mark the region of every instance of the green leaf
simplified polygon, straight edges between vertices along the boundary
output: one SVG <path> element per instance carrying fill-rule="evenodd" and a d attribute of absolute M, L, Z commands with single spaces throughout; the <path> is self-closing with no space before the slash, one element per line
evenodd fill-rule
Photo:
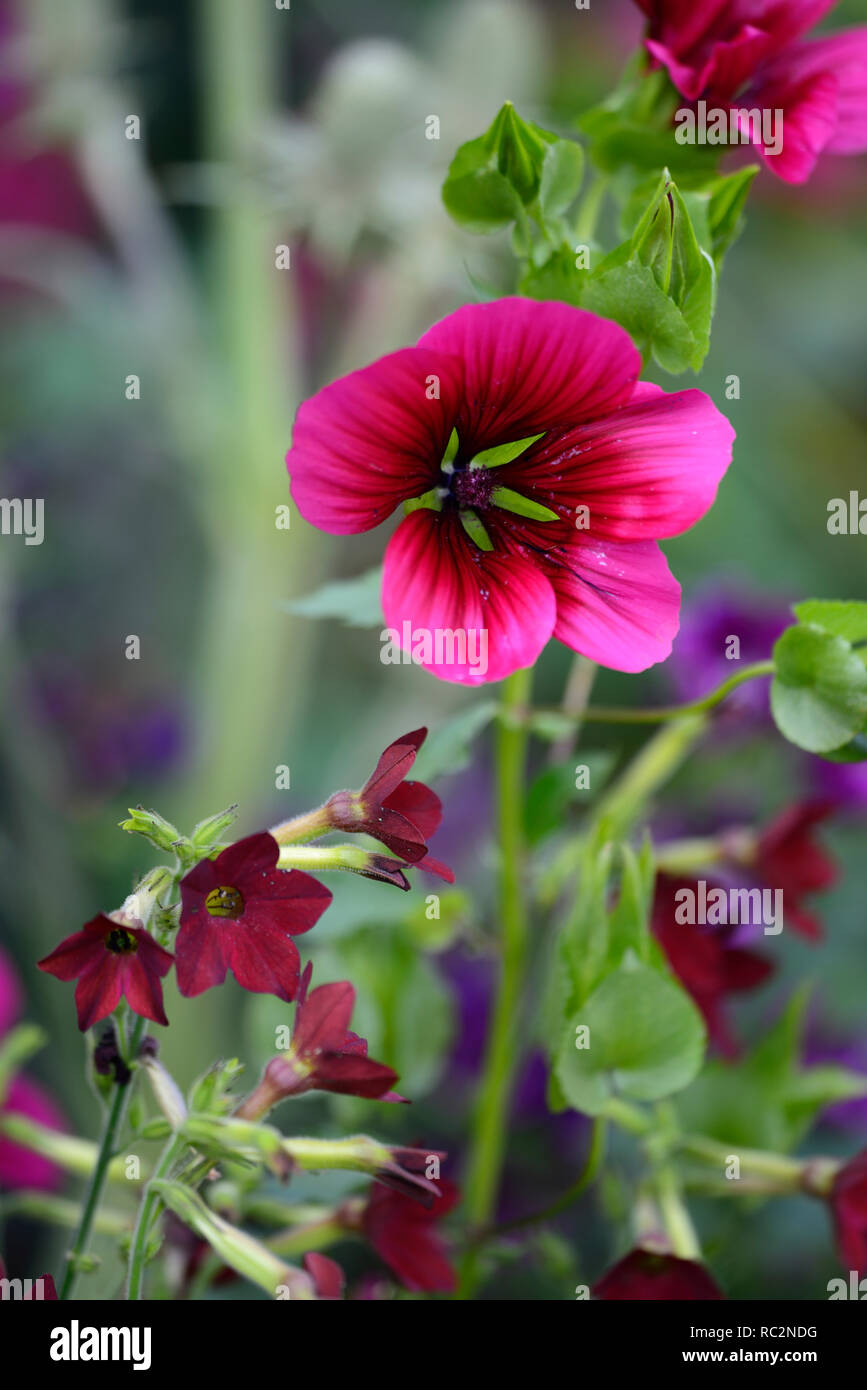
<path fill-rule="evenodd" d="M 580 307 L 583 291 L 589 277 L 588 269 L 577 267 L 575 253 L 570 245 L 563 245 L 552 252 L 541 265 L 529 264 L 520 279 L 518 288 L 521 295 L 541 300 L 558 300 Z"/>
<path fill-rule="evenodd" d="M 577 788 L 575 764 L 566 762 L 547 767 L 537 775 L 528 790 L 525 811 L 526 832 L 529 842 L 534 845 L 563 827 L 571 805 L 581 802 L 586 803 L 589 796 L 601 790 L 614 767 L 616 756 L 610 749 L 587 750 L 581 749 L 580 762 L 587 766 L 591 791 Z M 534 732 L 544 737 L 556 739 L 574 731 L 574 722 L 568 721 L 557 730 L 539 730 L 534 719 L 531 723 Z"/>
<path fill-rule="evenodd" d="M 544 155 L 539 186 L 539 205 L 545 221 L 563 215 L 574 201 L 580 189 L 583 177 L 584 157 L 582 147 L 573 141 L 558 139 L 548 147 Z"/>
<path fill-rule="evenodd" d="M 439 776 L 457 772 L 469 765 L 472 757 L 472 744 L 497 714 L 498 706 L 495 700 L 484 700 L 470 706 L 432 732 L 421 749 L 413 766 L 413 778 L 428 783 L 435 781 Z"/>
<path fill-rule="evenodd" d="M 450 171 L 442 190 L 442 200 L 451 217 L 468 231 L 478 234 L 489 234 L 501 229 L 517 219 L 521 208 L 520 200 L 509 182 L 495 169 L 479 169 L 457 177 Z"/>
<path fill-rule="evenodd" d="M 626 329 L 646 360 L 651 354 L 666 371 L 676 374 L 700 364 L 702 352 L 682 312 L 658 286 L 650 268 L 636 261 L 630 261 L 624 265 L 605 270 L 600 269 L 588 280 L 582 296 L 582 305 L 603 317 L 613 319 Z"/>
<path fill-rule="evenodd" d="M 851 600 L 821 600 L 811 599 L 795 604 L 793 610 L 800 623 L 819 627 L 852 643 L 867 641 L 867 602 Z"/>
<path fill-rule="evenodd" d="M 775 676 L 771 688 L 771 709 L 778 728 L 789 741 L 808 751 L 820 753 L 838 749 L 862 731 L 867 715 L 867 669 L 847 641 L 811 624 L 787 628 L 774 647 Z"/>
<path fill-rule="evenodd" d="M 554 1072 L 565 1096 L 574 1109 L 590 1114 L 601 1114 L 610 1098 L 618 1095 L 645 1101 L 659 1100 L 684 1088 L 694 1079 L 702 1064 L 706 1037 L 702 1017 L 690 998 L 677 983 L 641 963 L 625 964 L 606 978 L 566 1025 Z M 575 1046 L 586 1027 L 589 1047 Z"/>
<path fill-rule="evenodd" d="M 362 628 L 382 627 L 384 622 L 381 603 L 382 566 L 368 571 L 354 579 L 332 581 L 307 596 L 281 602 L 279 606 L 285 611 L 308 618 L 339 618 L 349 627 Z"/>
<path fill-rule="evenodd" d="M 707 217 L 711 238 L 710 249 L 719 270 L 725 254 L 740 234 L 743 226 L 743 212 L 752 182 L 759 170 L 759 165 L 750 165 L 729 175 L 717 177 L 710 186 L 710 198 Z"/>
<path fill-rule="evenodd" d="M 750 1055 L 737 1064 L 712 1061 L 697 1080 L 678 1100 L 677 1109 L 684 1127 L 731 1145 L 734 1153 L 738 1145 L 788 1152 L 800 1143 L 821 1110 L 830 1104 L 867 1093 L 867 1077 L 839 1067 L 822 1065 L 806 1068 L 800 1065 L 810 988 L 801 988 L 792 996 L 779 1018 Z"/>

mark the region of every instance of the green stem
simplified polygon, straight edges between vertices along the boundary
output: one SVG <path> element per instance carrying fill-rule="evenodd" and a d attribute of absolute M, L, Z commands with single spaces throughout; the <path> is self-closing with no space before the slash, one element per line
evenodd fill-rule
<path fill-rule="evenodd" d="M 78 1264 L 88 1242 L 110 1163 L 114 1153 L 114 1148 L 126 1114 L 133 1080 L 124 1085 L 116 1087 L 112 1101 L 105 1118 L 96 1161 L 87 1190 L 77 1231 L 67 1257 L 59 1295 L 60 1300 L 68 1299 L 71 1295 L 78 1273 Z M 131 1032 L 128 1054 L 131 1059 L 135 1058 L 144 1033 L 147 1020 L 138 1016 Z"/>
<path fill-rule="evenodd" d="M 773 675 L 775 667 L 773 660 L 766 660 L 744 668 L 705 696 L 697 700 L 680 705 L 662 706 L 655 708 L 609 707 L 588 706 L 575 717 L 578 723 L 583 721 L 632 724 L 641 723 L 660 723 L 690 715 L 708 712 L 719 704 L 736 688 L 749 680 Z M 563 710 L 548 710 L 536 709 L 533 714 L 546 713 L 564 714 Z"/>
<path fill-rule="evenodd" d="M 499 912 L 502 924 L 502 955 L 499 987 L 491 1020 L 484 1071 L 474 1124 L 470 1159 L 465 1191 L 465 1209 L 471 1230 L 488 1226 L 496 1199 L 504 1156 L 510 1094 L 516 1058 L 516 1031 L 526 953 L 527 921 L 524 888 L 524 814 L 523 797 L 527 742 L 526 725 L 512 717 L 528 706 L 532 683 L 532 670 L 516 672 L 503 683 L 496 747 L 499 852 Z M 479 1279 L 478 1249 L 474 1246 L 467 1252 L 463 1264 L 460 1297 L 470 1297 Z"/>
<path fill-rule="evenodd" d="M 162 1152 L 152 1179 L 147 1186 L 141 1200 L 130 1248 L 126 1296 L 129 1301 L 138 1301 L 142 1296 L 148 1241 L 151 1228 L 161 1206 L 161 1201 L 153 1185 L 153 1180 L 167 1177 L 175 1161 L 187 1144 L 176 1135 L 172 1135 Z"/>

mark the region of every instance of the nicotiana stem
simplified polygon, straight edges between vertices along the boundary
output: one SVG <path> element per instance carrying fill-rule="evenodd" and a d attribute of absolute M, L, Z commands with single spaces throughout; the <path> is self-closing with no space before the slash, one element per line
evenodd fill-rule
<path fill-rule="evenodd" d="M 160 1200 L 154 1181 L 166 1178 L 179 1155 L 187 1147 L 186 1142 L 174 1133 L 162 1152 L 155 1171 L 142 1196 L 130 1248 L 126 1295 L 129 1301 L 139 1300 L 142 1296 L 148 1244 L 151 1229 L 160 1209 Z"/>
<path fill-rule="evenodd" d="M 517 1051 L 516 1040 L 521 1008 L 521 989 L 526 955 L 527 921 L 524 889 L 524 784 L 527 743 L 527 727 L 513 718 L 514 714 L 528 707 L 532 684 L 532 669 L 515 673 L 504 682 L 501 699 L 502 718 L 497 726 L 496 747 L 498 830 L 500 862 L 498 904 L 502 933 L 502 952 L 499 984 L 489 1031 L 485 1063 L 476 1113 L 465 1191 L 465 1210 L 471 1229 L 480 1229 L 490 1222 L 496 1200 L 504 1157 L 510 1096 Z M 471 1246 L 463 1260 L 460 1296 L 469 1298 L 479 1279 L 478 1250 Z"/>
<path fill-rule="evenodd" d="M 77 1278 L 80 1258 L 85 1251 L 116 1143 L 124 1121 L 136 1073 L 126 1085 L 116 1085 L 112 1099 L 106 1114 L 95 1164 L 84 1200 L 79 1226 L 67 1256 L 59 1296 L 62 1301 L 70 1297 Z M 137 1016 L 130 1035 L 128 1054 L 131 1060 L 136 1056 L 145 1030 L 146 1020 Z"/>

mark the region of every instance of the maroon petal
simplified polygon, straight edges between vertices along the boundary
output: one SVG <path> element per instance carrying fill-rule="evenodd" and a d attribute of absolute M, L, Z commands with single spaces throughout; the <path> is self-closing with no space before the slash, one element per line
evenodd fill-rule
<path fill-rule="evenodd" d="M 425 841 L 429 840 L 439 827 L 442 819 L 442 804 L 439 797 L 422 782 L 405 781 L 382 802 L 386 807 L 399 813 L 415 826 Z"/>
<path fill-rule="evenodd" d="M 267 926 L 292 935 L 302 934 L 313 927 L 332 900 L 332 893 L 314 878 L 300 870 L 274 870 L 260 870 L 255 876 L 247 877 L 241 890 L 245 899 L 244 912 L 239 924 L 249 928 Z"/>
<path fill-rule="evenodd" d="M 609 1270 L 594 1286 L 592 1291 L 596 1298 L 607 1300 L 660 1301 L 706 1301 L 723 1299 L 723 1295 L 705 1268 L 700 1264 L 668 1254 L 659 1254 L 639 1248 L 632 1251 Z"/>
<path fill-rule="evenodd" d="M 65 982 L 75 979 L 86 969 L 100 961 L 105 951 L 104 938 L 114 925 L 106 916 L 101 914 L 84 925 L 83 929 L 63 940 L 54 951 L 38 962 L 38 968 Z"/>
<path fill-rule="evenodd" d="M 81 974 L 75 992 L 75 998 L 78 1014 L 78 1024 L 81 1031 L 85 1031 L 95 1023 L 113 1012 L 121 998 L 123 979 L 123 958 L 103 949 L 102 956 Z"/>
<path fill-rule="evenodd" d="M 402 736 L 396 740 L 382 753 L 373 772 L 364 785 L 361 794 L 365 801 L 374 801 L 378 804 L 382 803 L 398 788 L 415 761 L 418 750 L 422 745 L 427 735 L 427 729 L 423 727 Z"/>
<path fill-rule="evenodd" d="M 295 1050 L 302 1056 L 325 1052 L 339 1052 L 344 1042 L 355 1001 L 355 989 L 348 981 L 323 985 L 314 989 L 302 1004 L 298 1005 L 292 1039 Z"/>
<path fill-rule="evenodd" d="M 203 906 L 198 912 L 181 923 L 175 942 L 176 974 L 180 993 L 185 997 L 194 997 L 209 988 L 220 985 L 224 982 L 228 967 L 226 953 L 225 919 L 214 919 Z"/>
<path fill-rule="evenodd" d="M 333 1260 L 317 1252 L 309 1252 L 304 1255 L 303 1266 L 312 1279 L 319 1299 L 341 1299 L 345 1285 L 345 1276 L 340 1266 Z"/>
<path fill-rule="evenodd" d="M 125 958 L 123 970 L 123 991 L 133 1011 L 140 1016 L 151 1020 L 163 1026 L 168 1026 L 168 1020 L 164 1010 L 160 974 L 164 974 L 165 970 L 157 970 L 152 962 L 141 958 L 140 951 L 131 956 Z"/>
<path fill-rule="evenodd" d="M 390 1068 L 367 1057 L 349 1054 L 324 1053 L 318 1060 L 310 1081 L 314 1088 L 340 1094 L 349 1094 L 367 1098 L 381 1098 L 398 1079 L 397 1073 Z"/>
<path fill-rule="evenodd" d="M 293 940 L 278 928 L 266 925 L 249 926 L 245 923 L 236 923 L 227 919 L 224 942 L 226 960 L 240 985 L 251 992 L 272 993 L 290 1003 L 296 997 L 300 972 L 300 956 Z"/>

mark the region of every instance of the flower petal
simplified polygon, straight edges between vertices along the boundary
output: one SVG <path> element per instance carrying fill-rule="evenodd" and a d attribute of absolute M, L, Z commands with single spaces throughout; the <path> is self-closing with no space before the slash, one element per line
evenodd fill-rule
<path fill-rule="evenodd" d="M 310 930 L 317 922 L 332 900 L 332 893 L 312 876 L 297 869 L 287 870 L 276 869 L 269 872 L 263 870 L 252 880 L 245 880 L 245 909 L 240 923 L 242 927 L 255 929 L 264 925 L 283 933 L 298 935 Z"/>
<path fill-rule="evenodd" d="M 623 544 L 607 541 L 596 543 L 589 541 L 560 549 L 546 557 L 546 568 L 557 596 L 557 621 L 553 635 L 566 645 L 603 666 L 635 673 L 667 658 L 679 623 L 680 584 L 675 580 L 659 547 L 651 542 Z"/>
<path fill-rule="evenodd" d="M 423 348 L 404 348 L 323 388 L 299 408 L 287 461 L 292 495 L 303 517 L 314 526 L 337 535 L 365 531 L 378 525 L 404 500 L 420 496 L 433 486 L 455 421 L 462 392 L 460 363 L 443 354 Z"/>
<path fill-rule="evenodd" d="M 757 109 L 761 110 L 782 111 L 782 138 L 780 151 L 775 152 L 760 139 L 753 139 L 754 146 L 769 170 L 788 183 L 802 183 L 809 178 L 821 153 L 829 144 L 837 127 L 838 87 L 836 77 L 828 71 L 796 80 L 781 65 L 779 78 L 764 73 L 760 84 L 739 99 L 738 110 L 746 112 Z M 742 134 L 753 135 L 742 116 L 737 122 Z"/>
<path fill-rule="evenodd" d="M 442 819 L 442 804 L 439 797 L 422 782 L 403 782 L 394 792 L 390 794 L 384 803 L 387 808 L 398 812 L 416 827 L 425 841 L 429 840 L 439 827 Z"/>
<path fill-rule="evenodd" d="M 383 583 L 384 618 L 396 643 L 443 680 L 472 684 L 494 681 L 533 664 L 552 633 L 556 606 L 550 582 L 536 565 L 518 555 L 479 551 L 464 533 L 456 514 L 419 510 L 404 519 L 392 537 L 386 550 Z"/>
<path fill-rule="evenodd" d="M 300 960 L 298 950 L 290 936 L 279 928 L 264 924 L 253 926 L 228 920 L 223 943 L 226 959 L 241 987 L 251 992 L 272 993 L 288 1002 L 295 998 L 299 984 Z"/>
<path fill-rule="evenodd" d="M 720 480 L 730 462 L 735 431 L 708 396 L 696 389 L 669 394 L 650 383 L 641 383 L 630 403 L 607 417 L 542 439 L 524 456 L 498 470 L 505 484 L 553 508 L 573 524 L 576 506 L 589 507 L 589 536 L 629 541 L 657 539 L 681 533 L 701 518 L 713 503 Z"/>
<path fill-rule="evenodd" d="M 75 998 L 78 1014 L 78 1024 L 81 1031 L 85 1031 L 95 1023 L 113 1012 L 120 1000 L 122 992 L 122 958 L 105 949 L 102 953 L 102 959 L 98 959 L 81 974 L 75 992 Z"/>
<path fill-rule="evenodd" d="M 179 991 L 185 997 L 194 997 L 209 988 L 220 985 L 224 982 L 228 967 L 225 948 L 226 944 L 223 922 L 210 916 L 203 906 L 199 912 L 182 921 L 175 942 L 176 973 Z"/>
<path fill-rule="evenodd" d="M 164 1010 L 160 975 L 154 965 L 146 956 L 143 960 L 140 949 L 136 954 L 125 959 L 123 973 L 123 991 L 133 1011 L 140 1016 L 151 1020 L 163 1026 L 168 1026 L 168 1020 Z"/>
<path fill-rule="evenodd" d="M 459 356 L 463 361 L 463 388 L 457 427 L 463 454 L 469 454 L 603 414 L 626 401 L 641 369 L 640 356 L 623 328 L 586 311 L 562 303 L 510 297 L 488 303 L 467 305 L 436 324 L 420 340 L 418 345 Z"/>
<path fill-rule="evenodd" d="M 344 1042 L 351 1018 L 355 999 L 355 991 L 351 983 L 344 981 L 318 986 L 308 995 L 303 1004 L 299 1004 L 292 1039 L 294 1049 L 301 1055 L 318 1053 L 326 1051 L 339 1052 Z"/>

